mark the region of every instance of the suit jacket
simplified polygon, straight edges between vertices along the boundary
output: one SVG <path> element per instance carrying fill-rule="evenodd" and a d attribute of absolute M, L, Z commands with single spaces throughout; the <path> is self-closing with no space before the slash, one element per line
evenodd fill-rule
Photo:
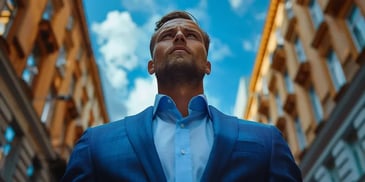
<path fill-rule="evenodd" d="M 152 127 L 152 119 L 153 107 L 150 107 L 139 114 L 117 121 L 86 130 L 83 135 L 75 146 L 70 158 L 66 171 L 62 181 L 153 181 L 161 182 L 166 181 L 162 167 L 154 143 Z M 243 120 L 223 114 L 213 107 L 209 106 L 210 108 L 214 131 L 214 142 L 205 171 L 202 177 L 202 181 L 251 181 L 255 182 L 264 181 L 276 181 L 280 182 L 291 181 L 301 181 L 301 172 L 295 163 L 291 153 L 279 130 L 272 126 Z"/>

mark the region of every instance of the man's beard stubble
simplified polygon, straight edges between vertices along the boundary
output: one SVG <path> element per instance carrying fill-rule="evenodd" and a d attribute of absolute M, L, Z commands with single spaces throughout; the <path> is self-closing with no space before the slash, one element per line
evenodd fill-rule
<path fill-rule="evenodd" d="M 159 85 L 171 86 L 178 85 L 187 84 L 192 86 L 196 86 L 200 84 L 205 74 L 204 70 L 198 69 L 200 68 L 196 65 L 192 63 L 180 62 L 176 62 L 174 63 L 168 64 L 162 69 L 157 70 L 155 74 Z"/>

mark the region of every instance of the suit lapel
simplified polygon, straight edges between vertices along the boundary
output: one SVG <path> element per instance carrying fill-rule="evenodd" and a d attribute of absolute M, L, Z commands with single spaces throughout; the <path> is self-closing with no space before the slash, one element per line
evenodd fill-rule
<path fill-rule="evenodd" d="M 237 138 L 238 132 L 238 123 L 236 118 L 225 115 L 221 113 L 216 109 L 210 105 L 210 109 L 214 130 L 214 141 L 207 165 L 205 170 L 201 181 L 215 181 L 219 179 L 220 173 L 226 165 L 234 147 Z"/>
<path fill-rule="evenodd" d="M 132 145 L 137 156 L 141 162 L 149 178 L 149 181 L 166 181 L 162 167 L 154 144 L 152 128 L 152 114 L 153 108 L 149 106 L 146 110 L 139 114 L 134 116 L 128 117 L 125 120 L 126 129 L 128 137 Z"/>

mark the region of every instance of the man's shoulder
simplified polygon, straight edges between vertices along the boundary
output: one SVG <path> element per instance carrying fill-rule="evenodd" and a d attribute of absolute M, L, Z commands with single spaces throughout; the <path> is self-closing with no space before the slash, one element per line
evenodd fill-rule
<path fill-rule="evenodd" d="M 220 111 L 216 108 L 212 106 L 210 106 L 210 111 L 211 111 L 213 115 L 217 115 L 221 118 L 225 119 L 226 120 L 231 120 L 238 123 L 239 127 L 249 127 L 258 128 L 267 129 L 272 128 L 272 126 L 268 124 L 260 123 L 259 122 L 242 119 L 235 116 L 228 115 Z"/>
<path fill-rule="evenodd" d="M 153 107 L 149 107 L 147 108 L 139 113 L 138 113 L 134 115 L 127 116 L 121 119 L 103 124 L 90 128 L 90 130 L 93 130 L 93 132 L 107 131 L 111 131 L 122 128 L 125 128 L 125 124 L 124 123 L 128 120 L 134 122 L 143 121 L 142 117 L 148 117 L 152 111 L 153 109 Z"/>

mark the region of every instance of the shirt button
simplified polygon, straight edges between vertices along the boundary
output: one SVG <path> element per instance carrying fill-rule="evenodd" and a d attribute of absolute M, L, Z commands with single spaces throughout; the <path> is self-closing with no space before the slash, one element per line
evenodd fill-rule
<path fill-rule="evenodd" d="M 186 154 L 185 150 L 182 149 L 180 152 L 181 152 L 181 155 L 185 155 Z"/>
<path fill-rule="evenodd" d="M 180 127 L 183 128 L 186 126 L 184 124 L 180 124 Z"/>

